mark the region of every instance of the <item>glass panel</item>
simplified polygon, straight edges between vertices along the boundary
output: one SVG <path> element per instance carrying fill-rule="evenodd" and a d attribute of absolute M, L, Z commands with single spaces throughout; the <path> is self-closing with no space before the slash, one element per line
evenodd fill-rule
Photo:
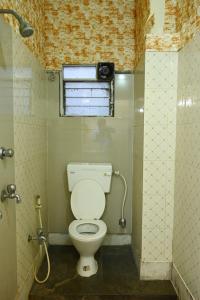
<path fill-rule="evenodd" d="M 66 97 L 98 97 L 109 97 L 109 90 L 101 89 L 94 89 L 90 88 L 92 89 L 66 89 L 65 92 Z"/>
<path fill-rule="evenodd" d="M 66 98 L 66 106 L 88 106 L 92 107 L 97 106 L 109 106 L 109 98 Z"/>
<path fill-rule="evenodd" d="M 110 116 L 110 112 L 111 82 L 97 82 L 94 77 L 94 81 L 80 81 L 85 78 L 80 78 L 80 71 L 75 78 L 76 79 L 78 75 L 79 81 L 64 81 L 64 88 L 65 92 L 64 97 L 64 114 L 67 116 Z M 67 67 L 65 68 L 76 70 L 80 69 L 84 69 L 84 73 L 86 69 L 88 77 L 88 68 L 95 68 L 93 67 L 77 67 Z"/>
<path fill-rule="evenodd" d="M 81 82 L 79 81 L 73 82 L 67 81 L 69 82 L 65 82 L 65 88 L 96 88 L 109 89 L 110 91 L 110 83 L 108 82 L 100 82 L 96 81 L 86 82 Z"/>
<path fill-rule="evenodd" d="M 63 73 L 64 79 L 96 79 L 96 66 L 64 66 L 63 69 Z"/>
<path fill-rule="evenodd" d="M 67 106 L 69 107 L 65 107 L 65 115 L 68 116 L 109 116 L 109 107 L 77 107 Z"/>

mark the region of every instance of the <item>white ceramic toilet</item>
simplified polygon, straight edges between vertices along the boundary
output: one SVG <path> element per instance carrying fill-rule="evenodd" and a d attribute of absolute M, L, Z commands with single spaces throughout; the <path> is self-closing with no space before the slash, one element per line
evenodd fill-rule
<path fill-rule="evenodd" d="M 102 243 L 107 231 L 107 225 L 100 219 L 105 209 L 105 193 L 109 193 L 110 189 L 112 173 L 112 164 L 97 164 L 75 163 L 71 163 L 67 165 L 68 183 L 69 191 L 71 191 L 71 207 L 73 214 L 76 219 L 69 226 L 69 234 L 73 244 L 79 253 L 80 254 L 80 258 L 77 264 L 77 271 L 80 276 L 87 277 L 91 276 L 97 272 L 98 266 L 94 256 L 97 250 L 98 250 Z"/>

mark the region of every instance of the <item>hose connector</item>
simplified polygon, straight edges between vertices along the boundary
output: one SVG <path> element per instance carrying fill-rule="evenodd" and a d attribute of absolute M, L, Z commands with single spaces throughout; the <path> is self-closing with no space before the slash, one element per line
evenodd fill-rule
<path fill-rule="evenodd" d="M 120 218 L 119 221 L 119 225 L 123 228 L 127 227 L 126 226 L 126 219 L 124 218 Z"/>
<path fill-rule="evenodd" d="M 37 234 L 36 236 L 28 235 L 28 242 L 36 240 L 40 245 L 47 240 L 42 228 L 38 228 L 37 230 Z"/>
<path fill-rule="evenodd" d="M 113 171 L 113 174 L 117 176 L 121 175 L 120 174 L 119 170 L 115 170 L 117 171 Z"/>
<path fill-rule="evenodd" d="M 37 194 L 36 199 L 35 209 L 41 209 L 42 207 L 41 202 L 41 198 L 39 194 L 38 196 Z"/>

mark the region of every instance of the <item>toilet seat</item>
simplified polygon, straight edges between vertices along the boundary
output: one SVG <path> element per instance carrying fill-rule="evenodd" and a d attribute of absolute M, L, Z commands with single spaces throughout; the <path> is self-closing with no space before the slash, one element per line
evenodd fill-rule
<path fill-rule="evenodd" d="M 98 239 L 99 239 L 105 235 L 107 231 L 107 227 L 105 223 L 101 220 L 94 220 L 89 219 L 85 220 L 74 220 L 69 226 L 69 234 L 75 239 L 86 242 L 88 241 L 92 241 Z M 88 235 L 85 231 L 84 234 L 78 231 L 79 227 L 79 225 L 81 229 L 81 225 L 88 225 L 86 224 L 90 225 L 91 223 L 91 228 L 94 224 L 94 227 L 97 226 L 97 232 L 90 234 L 92 233 L 88 233 Z"/>
<path fill-rule="evenodd" d="M 71 196 L 71 207 L 73 214 L 77 220 L 78 219 L 89 220 L 100 219 L 105 209 L 105 194 L 102 188 L 99 183 L 98 184 L 95 180 L 87 179 L 83 179 L 85 180 L 80 180 L 74 187 Z"/>

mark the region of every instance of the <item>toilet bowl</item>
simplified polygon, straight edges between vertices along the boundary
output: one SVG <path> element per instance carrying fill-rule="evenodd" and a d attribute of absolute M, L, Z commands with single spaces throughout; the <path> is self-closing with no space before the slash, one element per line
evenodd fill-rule
<path fill-rule="evenodd" d="M 97 261 L 95 260 L 94 255 L 101 245 L 106 234 L 107 230 L 106 224 L 100 219 L 102 216 L 105 209 L 105 205 L 106 201 L 104 193 L 109 191 L 112 172 L 112 166 L 109 164 L 77 164 L 76 163 L 68 165 L 68 178 L 69 190 L 72 192 L 70 202 L 72 212 L 76 220 L 72 221 L 69 227 L 68 231 L 73 244 L 79 253 L 80 257 L 77 266 L 77 271 L 80 276 L 87 277 L 91 276 L 97 273 L 98 267 Z"/>
<path fill-rule="evenodd" d="M 73 244 L 79 253 L 81 255 L 77 264 L 77 271 L 80 276 L 88 277 L 96 274 L 98 269 L 98 265 L 94 257 L 94 255 L 101 245 L 105 236 L 107 231 L 107 227 L 105 223 L 101 220 L 74 220 L 69 227 L 69 234 L 72 240 Z"/>

